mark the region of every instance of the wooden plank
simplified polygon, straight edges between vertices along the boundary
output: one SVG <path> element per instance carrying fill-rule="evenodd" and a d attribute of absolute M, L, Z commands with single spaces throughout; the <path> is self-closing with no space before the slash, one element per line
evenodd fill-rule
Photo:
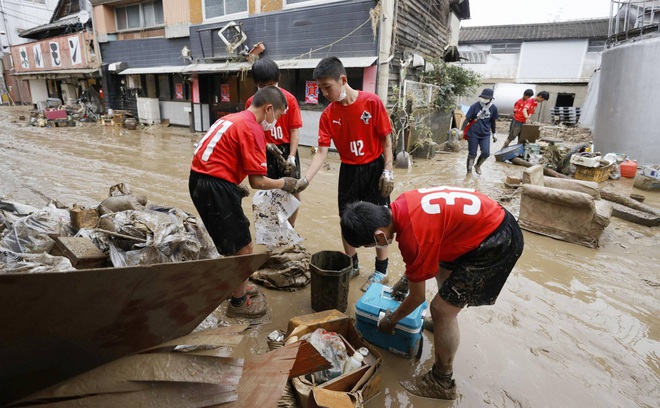
<path fill-rule="evenodd" d="M 320 354 L 311 344 L 306 341 L 300 341 L 298 352 L 293 366 L 289 374 L 289 378 L 294 378 L 299 376 L 313 373 L 322 370 L 327 369 L 331 367 L 331 363 L 322 356 Z"/>
<path fill-rule="evenodd" d="M 0 274 L 0 361 L 2 365 L 0 380 L 3 390 L 0 394 L 0 406 L 108 362 L 189 333 L 227 298 L 236 287 L 269 258 L 267 253 L 216 259 L 134 267 L 93 269 L 59 273 L 21 274 Z"/>

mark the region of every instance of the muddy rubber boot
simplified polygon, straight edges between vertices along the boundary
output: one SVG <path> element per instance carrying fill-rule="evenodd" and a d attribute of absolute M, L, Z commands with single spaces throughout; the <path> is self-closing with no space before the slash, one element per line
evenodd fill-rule
<path fill-rule="evenodd" d="M 411 381 L 401 381 L 399 384 L 411 394 L 427 398 L 445 400 L 455 400 L 457 396 L 456 387 L 455 383 L 453 379 L 449 380 L 447 386 L 433 374 L 433 369 L 421 377 L 415 378 Z"/>
<path fill-rule="evenodd" d="M 475 172 L 479 175 L 481 175 L 482 174 L 481 169 L 481 165 L 488 159 L 481 156 L 480 156 L 477 161 L 476 165 L 474 166 Z"/>
<path fill-rule="evenodd" d="M 467 161 L 467 174 L 471 174 L 472 172 L 472 168 L 474 164 L 476 158 L 468 156 Z"/>

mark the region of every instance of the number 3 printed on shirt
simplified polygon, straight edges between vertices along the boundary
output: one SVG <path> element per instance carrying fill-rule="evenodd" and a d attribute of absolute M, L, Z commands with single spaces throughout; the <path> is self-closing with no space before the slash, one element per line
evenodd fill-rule
<path fill-rule="evenodd" d="M 365 153 L 362 151 L 363 147 L 363 142 L 362 140 L 358 140 L 356 141 L 351 141 L 349 145 L 350 145 L 350 148 L 351 152 L 357 156 L 361 156 Z"/>
<path fill-rule="evenodd" d="M 441 208 L 439 204 L 430 203 L 432 200 L 439 199 L 444 199 L 447 205 L 455 205 L 455 200 L 458 198 L 462 198 L 470 201 L 472 203 L 463 205 L 463 213 L 466 215 L 475 215 L 479 213 L 481 206 L 480 198 L 470 193 L 475 193 L 475 189 L 469 189 L 454 187 L 441 186 L 432 188 L 420 189 L 417 191 L 426 195 L 422 197 L 421 204 L 423 210 L 429 214 L 438 214 L 441 212 Z"/>

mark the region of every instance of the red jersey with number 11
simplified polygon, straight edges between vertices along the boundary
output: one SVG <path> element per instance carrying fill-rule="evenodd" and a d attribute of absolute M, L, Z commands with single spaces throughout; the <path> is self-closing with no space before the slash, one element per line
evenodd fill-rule
<path fill-rule="evenodd" d="M 248 174 L 267 175 L 266 158 L 266 147 L 263 129 L 256 121 L 254 114 L 248 110 L 240 112 L 224 116 L 213 124 L 199 143 L 195 150 L 191 168 L 195 172 L 219 178 L 238 185 Z"/>
<path fill-rule="evenodd" d="M 318 145 L 322 147 L 329 147 L 333 141 L 342 162 L 351 165 L 358 165 L 371 163 L 383 153 L 383 147 L 379 139 L 390 134 L 392 130 L 388 114 L 383 104 L 377 95 L 363 91 L 359 91 L 356 101 L 349 105 L 343 105 L 339 102 L 333 102 L 322 113 L 319 125 Z"/>
<path fill-rule="evenodd" d="M 473 189 L 453 187 L 437 187 L 408 191 L 399 196 L 391 205 L 392 216 L 399 248 L 406 266 L 406 275 L 410 281 L 420 282 L 436 276 L 439 262 L 449 262 L 478 247 L 485 238 L 498 228 L 505 216 L 504 210 L 497 202 Z"/>

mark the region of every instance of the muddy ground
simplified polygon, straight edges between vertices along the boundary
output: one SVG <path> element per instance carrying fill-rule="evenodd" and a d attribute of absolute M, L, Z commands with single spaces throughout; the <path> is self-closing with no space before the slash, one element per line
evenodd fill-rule
<path fill-rule="evenodd" d="M 424 348 L 420 362 L 408 360 L 384 351 L 382 393 L 365 405 L 369 407 L 446 407 L 454 406 L 537 407 L 660 407 L 660 304 L 660 257 L 658 228 L 647 228 L 614 218 L 602 235 L 600 249 L 590 249 L 525 232 L 525 250 L 495 306 L 465 309 L 459 316 L 462 340 L 455 362 L 455 377 L 460 396 L 456 402 L 436 402 L 409 396 L 398 384 L 398 380 L 426 372 L 433 364 L 430 332 L 424 332 Z M 150 202 L 171 205 L 195 214 L 187 189 L 188 172 L 194 143 L 200 135 L 191 135 L 186 129 L 153 127 L 149 130 L 135 131 L 97 125 L 73 128 L 34 128 L 15 121 L 26 109 L 4 107 L 0 109 L 0 197 L 42 207 L 53 197 L 67 204 L 96 205 L 106 196 L 110 185 L 125 182 L 137 193 L 146 195 Z M 421 187 L 448 185 L 476 188 L 498 199 L 517 216 L 520 197 L 502 184 L 507 175 L 522 175 L 522 168 L 488 159 L 481 176 L 465 177 L 466 146 L 460 152 L 440 154 L 430 160 L 418 161 L 408 170 L 396 169 L 394 198 L 403 191 Z M 341 250 L 336 201 L 338 158 L 333 154 L 302 197 L 303 203 L 296 225 L 310 254 L 321 250 Z M 310 313 L 310 287 L 295 292 L 265 291 L 270 309 L 263 325 L 250 331 L 245 349 L 257 353 L 267 352 L 266 335 L 275 329 L 285 329 L 287 320 L 294 315 Z M 361 275 L 351 281 L 348 314 L 354 316 L 354 304 L 361 295 L 360 286 L 371 271 L 374 250 L 360 249 Z M 634 190 L 631 179 L 604 182 L 624 194 L 635 192 L 647 196 L 646 203 L 660 208 L 660 194 Z M 401 258 L 395 244 L 390 249 L 390 272 L 394 280 L 404 271 Z M 303 169 L 310 163 L 310 148 L 302 148 Z M 429 283 L 426 294 L 430 301 L 435 288 Z M 493 151 L 502 144 L 506 136 L 501 133 Z M 244 201 L 244 208 L 251 218 L 250 200 Z"/>

